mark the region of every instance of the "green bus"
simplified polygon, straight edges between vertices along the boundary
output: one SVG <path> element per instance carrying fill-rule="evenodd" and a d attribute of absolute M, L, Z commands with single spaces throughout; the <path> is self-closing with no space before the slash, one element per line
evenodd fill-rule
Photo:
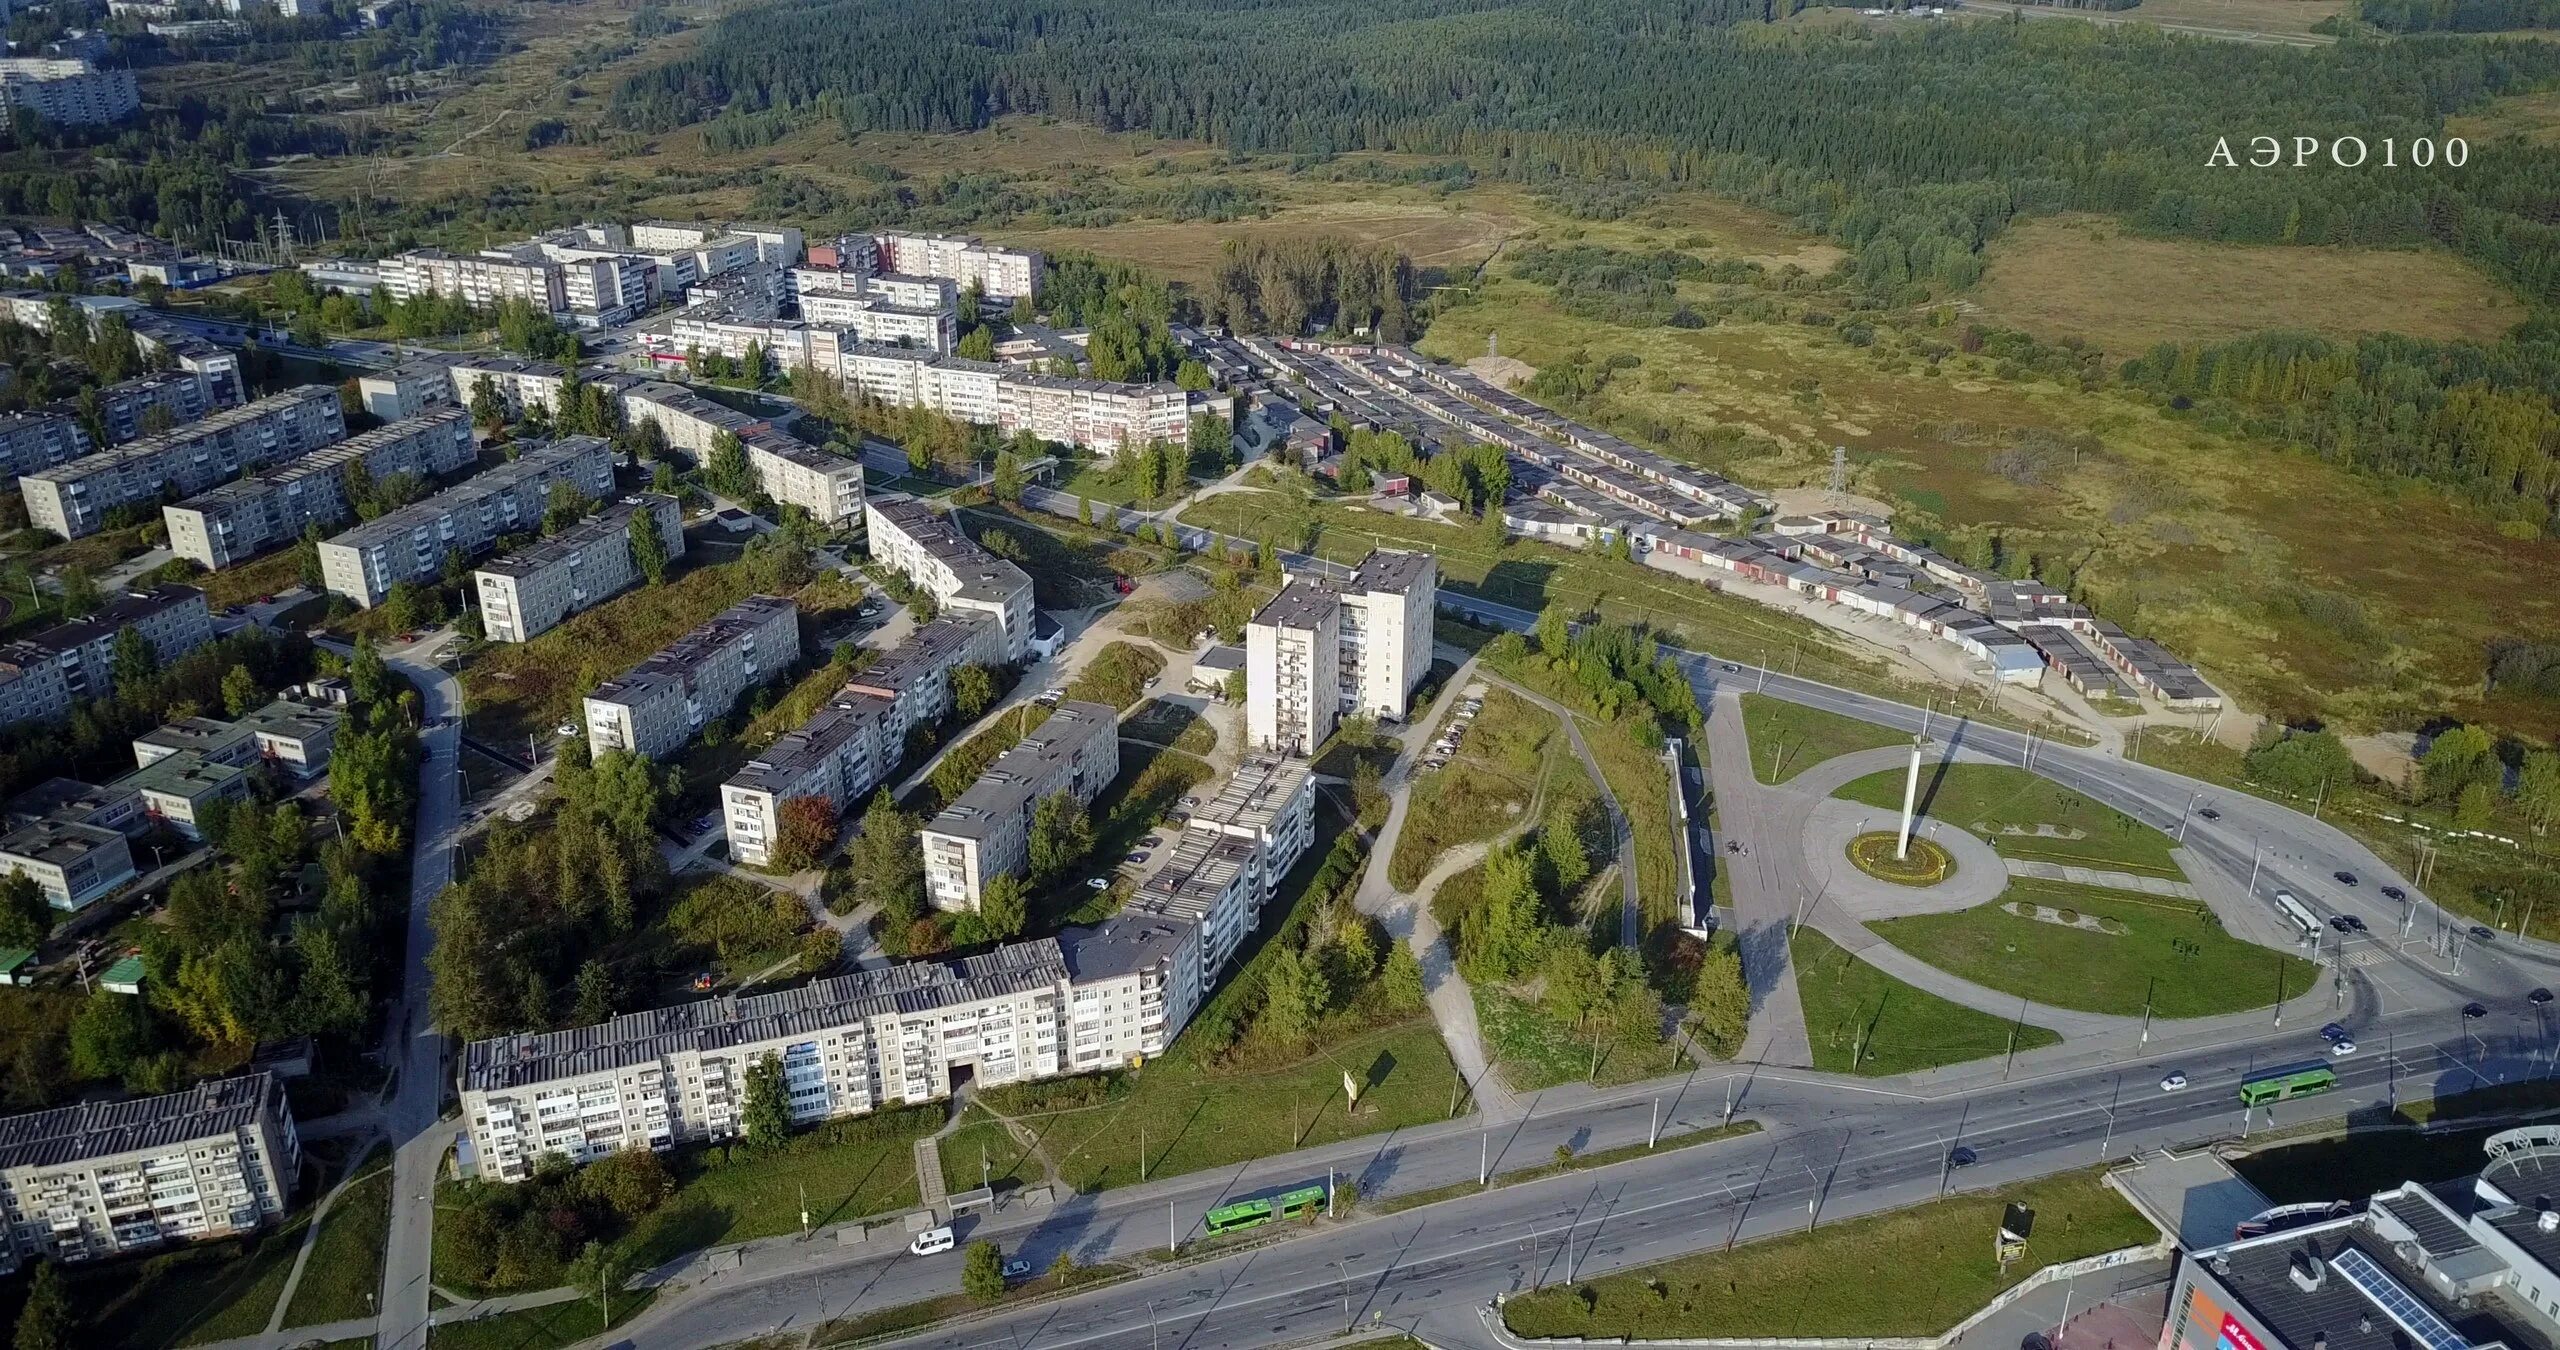
<path fill-rule="evenodd" d="M 1213 1235 L 1254 1228 L 1277 1219 L 1309 1219 L 1323 1210 L 1329 1197 L 1325 1186 L 1312 1185 L 1285 1192 L 1278 1196 L 1244 1201 L 1212 1209 L 1205 1217 L 1205 1228 Z"/>
<path fill-rule="evenodd" d="M 2240 1085 L 2239 1094 L 2245 1106 L 2255 1107 L 2300 1096 L 2311 1095 L 2333 1089 L 2337 1084 L 2337 1075 L 2328 1067 L 2321 1065 L 2307 1065 L 2247 1080 Z"/>

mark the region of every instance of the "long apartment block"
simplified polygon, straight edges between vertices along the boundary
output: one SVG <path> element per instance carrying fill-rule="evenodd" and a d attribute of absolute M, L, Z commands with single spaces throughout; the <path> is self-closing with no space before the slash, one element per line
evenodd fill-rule
<path fill-rule="evenodd" d="M 403 473 L 429 479 L 457 472 L 474 462 L 478 443 L 466 409 L 448 405 L 374 429 L 297 460 L 276 471 L 246 478 L 163 508 L 171 549 L 179 556 L 216 570 L 296 542 L 311 524 L 331 529 L 357 514 L 348 494 L 348 466 L 359 464 L 374 482 Z"/>
<path fill-rule="evenodd" d="M 683 386 L 650 380 L 620 391 L 625 424 L 636 426 L 644 420 L 656 422 L 671 446 L 700 458 L 709 456 L 721 434 L 739 436 L 760 489 L 778 504 L 801 507 L 826 529 L 842 530 L 862 520 L 865 482 L 859 462 L 814 447 L 774 428 L 770 422 L 726 406 Z"/>
<path fill-rule="evenodd" d="M 591 754 L 597 758 L 617 750 L 660 759 L 682 747 L 708 722 L 726 714 L 746 692 L 791 669 L 801 656 L 798 608 L 787 598 L 760 594 L 739 602 L 620 676 L 599 685 L 584 701 L 584 717 Z"/>
<path fill-rule="evenodd" d="M 487 640 L 498 642 L 526 642 L 573 616 L 640 583 L 645 577 L 635 556 L 631 537 L 637 521 L 656 531 L 669 558 L 685 552 L 680 506 L 673 496 L 643 492 L 606 505 L 593 516 L 545 540 L 477 569 L 472 576 Z"/>
<path fill-rule="evenodd" d="M 576 435 L 528 449 L 515 461 L 493 468 L 432 497 L 357 526 L 321 543 L 319 551 L 326 588 L 367 608 L 381 601 L 395 584 L 438 577 L 448 553 L 458 551 L 467 559 L 483 554 L 503 536 L 538 528 L 553 484 L 566 482 L 587 498 L 605 498 L 613 493 L 613 446 L 600 437 Z"/>
<path fill-rule="evenodd" d="M 1020 661 L 1028 651 L 1033 623 L 1034 586 L 1029 576 L 1011 563 L 992 555 L 917 497 L 894 495 L 869 500 L 864 507 L 865 538 L 875 560 L 897 571 L 931 594 L 944 609 L 983 613 L 996 622 L 1005 635 L 1007 661 Z"/>
<path fill-rule="evenodd" d="M 1314 577 L 1295 578 L 1250 621 L 1246 631 L 1248 739 L 1256 748 L 1310 754 L 1324 743 L 1346 713 L 1401 720 L 1407 713 L 1410 693 L 1429 672 L 1436 591 L 1436 560 L 1427 553 L 1373 550 L 1349 578 L 1336 582 Z"/>
<path fill-rule="evenodd" d="M 1125 383 L 1029 374 L 997 364 L 869 343 L 849 342 L 838 345 L 834 365 L 818 364 L 837 373 L 848 388 L 894 406 L 925 406 L 961 421 L 994 426 L 1008 434 L 1027 430 L 1043 438 L 1115 454 L 1154 442 L 1184 442 L 1196 400 L 1204 412 L 1210 405 L 1171 383 Z"/>
<path fill-rule="evenodd" d="M 1062 792 L 1087 807 L 1119 771 L 1117 715 L 1106 704 L 1063 701 L 1043 725 L 997 757 L 967 790 L 945 807 L 920 832 L 928 898 L 938 908 L 951 911 L 977 911 L 987 883 L 999 876 L 1023 876 L 1027 870 L 1033 821 L 1040 802 Z"/>
<path fill-rule="evenodd" d="M 309 385 L 217 413 L 175 430 L 20 478 L 31 524 L 66 538 L 83 537 L 100 529 L 108 513 L 123 505 L 156 502 L 172 489 L 183 495 L 197 494 L 250 470 L 298 458 L 345 437 L 337 390 L 326 385 Z"/>
<path fill-rule="evenodd" d="M 485 1181 L 522 1182 L 551 1154 L 580 1164 L 627 1149 L 669 1149 L 736 1138 L 743 1133 L 747 1073 L 766 1059 L 780 1064 L 792 1121 L 803 1125 L 947 1097 L 964 1080 L 984 1087 L 1118 1067 L 1163 1052 L 1198 1005 L 1196 930 L 1180 921 L 1142 916 L 997 948 L 963 960 L 910 962 L 821 980 L 796 990 L 745 998 L 725 997 L 621 1016 L 597 1025 L 474 1042 L 465 1049 L 461 1077 L 465 1169 Z"/>
<path fill-rule="evenodd" d="M 120 594 L 91 615 L 0 646 L 0 726 L 68 717 L 78 701 L 104 697 L 113 692 L 112 648 L 117 637 L 128 627 L 139 632 L 163 666 L 215 639 L 212 620 L 203 592 L 187 586 L 165 585 Z"/>
<path fill-rule="evenodd" d="M 301 1147 L 281 1081 L 264 1072 L 206 1082 L 178 1093 L 110 1102 L 94 1102 L 0 1119 L 0 1208 L 9 1219 L 3 1254 L 10 1268 L 41 1257 L 74 1262 L 149 1250 L 169 1243 L 249 1233 L 279 1221 L 288 1210 Z"/>
<path fill-rule="evenodd" d="M 1165 864 L 1144 882 L 1123 912 L 1158 915 L 1198 925 L 1202 987 L 1210 987 L 1241 944 L 1259 926 L 1262 908 L 1313 841 L 1315 786 L 1311 762 L 1288 756 L 1250 755 L 1209 802 L 1192 813 Z"/>
<path fill-rule="evenodd" d="M 200 420 L 219 406 L 205 377 L 193 371 L 173 370 L 148 374 L 97 389 L 97 417 L 110 445 L 132 442 L 157 421 L 172 429 Z M 100 449 L 74 400 L 61 400 L 40 409 L 0 416 L 0 476 L 24 475 L 75 460 Z"/>
<path fill-rule="evenodd" d="M 724 830 L 733 859 L 761 867 L 771 861 L 783 803 L 795 797 L 823 798 L 840 814 L 852 809 L 902 761 L 909 731 L 939 719 L 950 707 L 950 674 L 962 665 L 1000 660 L 1001 635 L 993 624 L 977 616 L 943 616 L 921 627 L 872 666 L 854 677 L 803 726 L 782 736 L 725 783 L 722 790 Z"/>

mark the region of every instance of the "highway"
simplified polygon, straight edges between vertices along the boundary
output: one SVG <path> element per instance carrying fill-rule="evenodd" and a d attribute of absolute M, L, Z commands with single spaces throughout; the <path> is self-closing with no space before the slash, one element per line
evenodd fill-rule
<path fill-rule="evenodd" d="M 1491 1136 L 1470 1119 L 964 1223 L 961 1238 L 989 1237 L 1042 1268 L 1063 1249 L 1087 1263 L 1163 1249 L 1169 1229 L 1192 1239 L 1207 1208 L 1342 1169 L 1376 1197 L 1471 1183 L 1487 1159 L 1497 1174 L 1546 1163 L 1559 1143 L 1582 1153 L 1643 1144 L 1657 1120 L 1669 1137 L 1720 1124 L 1729 1105 L 1762 1132 L 1444 1201 L 1409 1213 L 1347 1221 L 1138 1279 L 991 1315 L 893 1343 L 934 1348 L 1170 1344 L 1193 1350 L 1285 1344 L 1375 1320 L 1422 1332 L 1437 1346 L 1495 1346 L 1479 1312 L 1494 1295 L 1576 1275 L 1606 1272 L 1926 1199 L 1940 1187 L 1984 1189 L 2163 1147 L 2189 1146 L 2554 1072 L 2553 1030 L 2525 993 L 2560 976 L 2560 961 L 2507 943 L 2435 946 L 2429 937 L 2463 929 L 2414 891 L 2407 908 L 2382 899 L 2379 885 L 2407 882 L 2350 837 L 2288 809 L 2144 766 L 1802 679 L 1682 652 L 1705 707 L 1721 681 L 1916 732 L 1922 728 L 1991 759 L 2023 764 L 2165 830 L 2184 828 L 2184 843 L 2239 884 L 2258 864 L 2258 894 L 2282 884 L 2327 913 L 2355 913 L 2369 928 L 2331 958 L 2335 985 L 2267 1011 L 2092 1038 L 1886 1084 L 1744 1064 L 1599 1094 L 1561 1088 Z M 762 1264 L 670 1293 L 623 1332 L 633 1350 L 719 1344 L 954 1292 L 959 1260 L 812 1250 L 795 1262 Z M 2340 1090 L 2244 1117 L 2234 1091 L 2243 1077 L 2321 1057 L 2318 1022 L 2333 1014 L 2353 1026 L 2362 1051 L 2336 1061 Z M 1527 629 L 1535 615 L 1443 592 L 1444 607 L 1507 627 Z M 1962 1171 L 1946 1166 L 1958 1143 L 1981 1159 Z M 2194 1085 L 2174 1094 L 2157 1085 L 2173 1069 Z M 2473 997 L 2489 1006 L 2477 1021 L 2461 1013 Z M 2360 874 L 2352 889 L 2330 879 L 2339 868 Z"/>

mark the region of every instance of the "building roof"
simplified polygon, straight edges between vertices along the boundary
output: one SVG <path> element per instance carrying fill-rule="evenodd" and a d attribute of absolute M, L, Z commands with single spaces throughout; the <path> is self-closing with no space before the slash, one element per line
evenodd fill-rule
<path fill-rule="evenodd" d="M 1374 548 L 1361 562 L 1347 586 L 1352 591 L 1408 595 L 1437 564 L 1430 553 Z"/>
<path fill-rule="evenodd" d="M 802 726 L 777 738 L 759 755 L 726 781 L 725 786 L 752 792 L 786 793 L 796 790 L 805 777 L 856 737 L 870 734 L 891 710 L 886 699 L 866 692 L 847 690 L 840 692 Z"/>
<path fill-rule="evenodd" d="M 1268 828 L 1278 811 L 1293 801 L 1309 782 L 1314 769 L 1309 761 L 1285 755 L 1258 754 L 1245 757 L 1213 798 L 1192 812 L 1193 825 L 1216 825 L 1232 830 L 1258 833 Z"/>
<path fill-rule="evenodd" d="M 182 752 L 159 760 L 116 779 L 110 787 L 195 801 L 226 788 L 250 771 L 244 767 L 213 762 L 194 752 Z"/>
<path fill-rule="evenodd" d="M 609 703 L 635 704 L 661 689 L 680 689 L 690 684 L 700 670 L 727 650 L 788 614 L 796 624 L 797 608 L 788 598 L 757 594 L 737 603 L 639 663 L 623 675 L 600 684 L 588 698 Z"/>
<path fill-rule="evenodd" d="M 169 584 L 123 593 L 87 617 L 43 630 L 27 640 L 32 645 L 56 653 L 108 639 L 125 628 L 166 611 L 190 604 L 203 604 L 203 592 L 195 588 Z"/>
<path fill-rule="evenodd" d="M 1196 941 L 1195 925 L 1184 919 L 1158 915 L 1120 914 L 1089 928 L 1070 928 L 1060 933 L 1057 940 L 1070 977 L 1079 985 L 1126 976 L 1170 964 L 1187 941 Z"/>
<path fill-rule="evenodd" d="M 945 615 L 920 627 L 882 659 L 849 680 L 848 688 L 892 698 L 916 686 L 946 678 L 962 654 L 980 642 L 983 626 L 993 621 L 977 614 Z"/>
<path fill-rule="evenodd" d="M 899 493 L 872 499 L 869 504 L 882 520 L 950 570 L 959 583 L 954 595 L 999 606 L 1031 586 L 1030 578 L 1013 564 L 990 553 L 919 499 Z"/>
<path fill-rule="evenodd" d="M 605 505 L 595 515 L 505 557 L 482 563 L 474 572 L 522 579 L 567 561 L 571 555 L 609 540 L 626 538 L 633 519 L 656 502 L 668 503 L 668 516 L 677 513 L 673 498 L 653 493 L 639 493 Z"/>
<path fill-rule="evenodd" d="M 67 868 L 103 848 L 123 844 L 124 836 L 115 830 L 57 819 L 41 819 L 0 836 L 0 855 L 30 859 L 49 865 Z"/>
<path fill-rule="evenodd" d="M 26 790 L 0 807 L 0 818 L 16 826 L 47 818 L 75 819 L 114 807 L 130 795 L 66 777 L 55 777 Z"/>
<path fill-rule="evenodd" d="M 307 742 L 332 732 L 345 716 L 340 710 L 279 698 L 244 716 L 239 724 L 243 729 L 275 738 Z"/>
<path fill-rule="evenodd" d="M 1339 609 L 1339 598 L 1332 590 L 1313 578 L 1302 577 L 1293 580 L 1252 618 L 1252 625 L 1314 631 L 1318 630 Z"/>
<path fill-rule="evenodd" d="M 1246 654 L 1240 646 L 1230 645 L 1220 645 L 1212 647 L 1194 659 L 1195 668 L 1221 672 L 1231 672 L 1243 669 L 1246 663 Z"/>
<path fill-rule="evenodd" d="M 465 1050 L 462 1083 L 465 1090 L 500 1091 L 588 1073 L 611 1071 L 685 1052 L 712 1052 L 741 1045 L 840 1028 L 874 1017 L 922 1013 L 1019 993 L 1057 988 L 1069 978 L 1066 958 L 1056 937 L 1003 945 L 957 962 L 916 961 L 820 980 L 798 989 L 744 998 L 726 996 L 618 1016 L 605 1023 L 551 1033 L 515 1035 L 471 1043 Z"/>
<path fill-rule="evenodd" d="M 147 746 L 175 753 L 192 751 L 209 754 L 226 747 L 246 734 L 233 723 L 217 719 L 197 716 L 169 723 L 134 738 L 136 747 Z"/>
<path fill-rule="evenodd" d="M 114 1102 L 93 1102 L 0 1119 L 0 1168 L 57 1167 L 85 1160 L 169 1147 L 233 1133 L 251 1125 L 269 1108 L 282 1116 L 281 1092 L 270 1074 L 256 1074 L 208 1081 L 181 1092 Z"/>
<path fill-rule="evenodd" d="M 288 408 L 326 402 L 333 411 L 336 406 L 336 391 L 332 386 L 313 384 L 298 387 L 242 405 L 215 411 L 200 419 L 103 453 L 83 457 L 24 475 L 28 479 L 67 483 L 87 480 L 127 463 L 142 461 L 245 426 L 253 426 Z"/>
<path fill-rule="evenodd" d="M 1062 789 L 1061 775 L 1094 739 L 1117 735 L 1117 715 L 1111 707 L 1093 702 L 1068 701 L 1060 703 L 1042 726 L 999 755 L 964 792 L 935 816 L 927 827 L 931 832 L 963 838 L 980 838 L 995 821 L 1015 818 L 1034 805 L 1034 797 Z"/>

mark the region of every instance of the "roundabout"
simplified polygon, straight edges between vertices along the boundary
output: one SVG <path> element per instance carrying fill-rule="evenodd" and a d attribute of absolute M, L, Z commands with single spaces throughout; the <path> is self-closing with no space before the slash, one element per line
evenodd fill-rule
<path fill-rule="evenodd" d="M 1844 851 L 1852 864 L 1868 876 L 1895 885 L 1918 887 L 1934 886 L 1949 880 L 1957 870 L 1956 858 L 1944 847 L 1925 837 L 1913 836 L 1897 858 L 1900 837 L 1897 831 L 1878 830 L 1859 834 L 1849 840 Z"/>

